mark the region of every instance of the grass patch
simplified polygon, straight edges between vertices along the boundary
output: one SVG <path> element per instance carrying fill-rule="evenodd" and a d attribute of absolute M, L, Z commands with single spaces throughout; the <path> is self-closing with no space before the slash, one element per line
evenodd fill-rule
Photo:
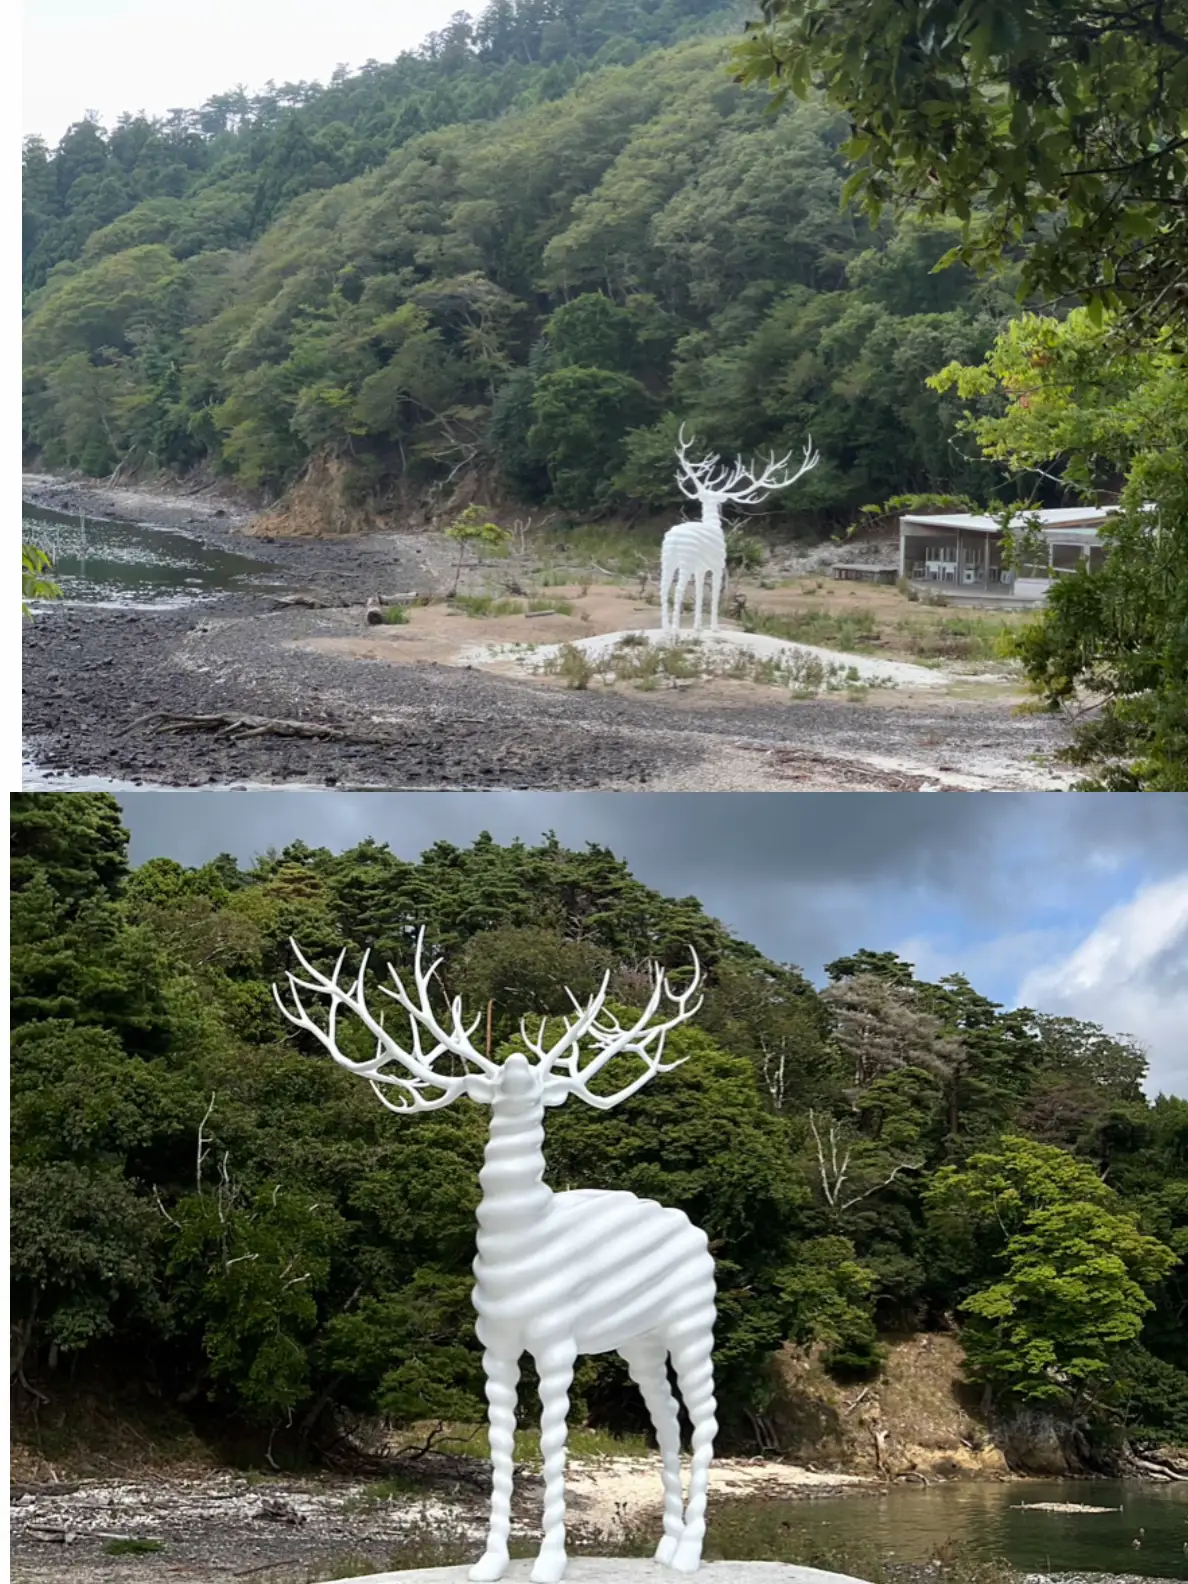
<path fill-rule="evenodd" d="M 575 1460 L 611 1457 L 638 1457 L 655 1458 L 658 1454 L 643 1435 L 618 1437 L 604 1430 L 571 1425 L 567 1437 L 568 1456 Z M 487 1424 L 450 1423 L 433 1440 L 435 1450 L 485 1461 L 490 1457 Z M 411 1472 L 397 1475 L 368 1487 L 367 1496 L 380 1500 L 390 1496 L 420 1493 L 424 1488 Z M 540 1462 L 540 1440 L 538 1427 L 517 1428 L 515 1433 L 514 1458 L 517 1463 L 534 1464 Z M 410 1445 L 416 1445 L 434 1425 L 427 1423 L 410 1425 L 407 1432 Z"/>
<path fill-rule="evenodd" d="M 819 647 L 859 650 L 868 649 L 878 642 L 881 634 L 874 613 L 859 610 L 833 611 L 818 607 L 787 613 L 774 613 L 758 608 L 744 613 L 743 630 Z"/>
<path fill-rule="evenodd" d="M 160 1541 L 134 1538 L 108 1540 L 104 1546 L 104 1553 L 111 1556 L 126 1556 L 158 1553 L 165 1549 L 164 1543 Z"/>
<path fill-rule="evenodd" d="M 981 617 L 945 614 L 932 621 L 906 619 L 896 625 L 897 641 L 906 653 L 925 659 L 989 660 L 1006 658 L 1005 647 L 1008 638 L 1028 616 L 1026 612 L 1013 617 L 1003 614 L 991 614 Z"/>
<path fill-rule="evenodd" d="M 555 659 L 548 662 L 544 669 L 550 674 L 558 676 L 568 689 L 585 691 L 596 673 L 595 668 L 584 654 L 572 644 L 564 644 Z"/>
<path fill-rule="evenodd" d="M 626 529 L 605 524 L 581 524 L 565 529 L 553 529 L 541 537 L 536 547 L 547 566 L 536 578 L 542 584 L 573 582 L 575 568 L 590 569 L 619 578 L 637 578 L 645 570 L 658 562 L 665 527 Z"/>
<path fill-rule="evenodd" d="M 521 616 L 529 612 L 540 612 L 549 611 L 561 615 L 573 614 L 573 604 L 564 599 L 533 598 L 527 600 L 497 597 L 488 595 L 458 595 L 454 601 L 456 607 L 472 618 L 491 618 Z"/>
<path fill-rule="evenodd" d="M 914 613 L 904 615 L 852 607 L 838 609 L 816 604 L 784 613 L 758 607 L 743 613 L 744 630 L 815 646 L 862 653 L 876 652 L 934 666 L 955 662 L 1009 662 L 1009 640 L 1033 615 L 1028 612 L 974 611 L 956 612 L 951 606 L 914 602 Z M 799 586 L 800 597 L 807 598 L 832 590 L 822 583 Z"/>
<path fill-rule="evenodd" d="M 857 669 L 842 662 L 826 662 L 802 652 L 764 659 L 739 650 L 723 664 L 719 654 L 712 655 L 697 642 L 652 645 L 642 635 L 632 634 L 621 640 L 610 653 L 593 662 L 573 644 L 567 644 L 542 667 L 544 673 L 561 679 L 568 688 L 587 690 L 596 676 L 643 691 L 653 691 L 678 682 L 715 678 L 789 688 L 796 697 L 815 697 L 823 691 L 836 691 L 861 682 Z"/>
<path fill-rule="evenodd" d="M 387 606 L 382 612 L 383 625 L 404 625 L 408 623 L 409 619 L 406 608 L 400 604 Z"/>

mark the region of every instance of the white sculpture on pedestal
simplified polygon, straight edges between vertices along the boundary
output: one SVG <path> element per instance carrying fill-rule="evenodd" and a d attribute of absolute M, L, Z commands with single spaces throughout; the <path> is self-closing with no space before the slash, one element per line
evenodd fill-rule
<path fill-rule="evenodd" d="M 682 1212 L 626 1192 L 593 1190 L 555 1192 L 544 1183 L 543 1112 L 573 1094 L 598 1109 L 610 1109 L 677 1064 L 661 1062 L 666 1034 L 698 1011 L 699 963 L 687 988 L 677 993 L 658 967 L 647 1006 L 628 1028 L 604 1008 L 610 974 L 584 1007 L 570 994 L 575 1011 L 548 1047 L 544 1019 L 534 1040 L 521 1023 L 521 1041 L 531 1057 L 515 1052 L 500 1065 L 476 1049 L 470 1040 L 481 1019 L 464 1027 L 460 998 L 450 1004 L 448 1030 L 431 1007 L 430 987 L 440 962 L 422 967 L 423 929 L 414 958 L 415 1002 L 391 967 L 394 988 L 382 987 L 410 1019 L 410 1048 L 402 1047 L 365 1006 L 366 956 L 350 988 L 339 985 L 345 951 L 328 977 L 315 970 L 292 943 L 307 980 L 288 974 L 291 1007 L 273 990 L 287 1020 L 314 1035 L 340 1065 L 368 1079 L 383 1103 L 396 1112 L 431 1111 L 464 1096 L 492 1111 L 482 1171 L 473 1298 L 486 1378 L 493 1483 L 488 1546 L 469 1576 L 475 1581 L 497 1581 L 508 1567 L 516 1398 L 522 1353 L 530 1352 L 538 1369 L 545 1490 L 542 1544 L 530 1577 L 537 1584 L 556 1584 L 566 1568 L 564 1480 L 569 1392 L 577 1354 L 619 1351 L 643 1396 L 660 1446 L 664 1495 L 663 1535 L 655 1559 L 685 1574 L 698 1570 L 704 1536 L 708 1475 L 716 1429 L 712 1360 L 716 1276 L 706 1237 Z M 336 1018 L 341 1006 L 356 1014 L 376 1040 L 375 1058 L 351 1061 L 336 1046 Z M 692 1457 L 688 1501 L 682 1501 L 678 1409 L 666 1372 L 670 1357 L 692 1428 Z M 618 1055 L 635 1056 L 645 1065 L 631 1081 L 609 1095 L 593 1090 L 590 1082 Z M 324 1030 L 305 1010 L 301 989 L 329 997 L 328 1025 Z M 452 1058 L 449 1073 L 435 1067 L 440 1057 Z M 665 1000 L 676 1010 L 657 1017 Z"/>
<path fill-rule="evenodd" d="M 709 627 L 716 631 L 726 566 L 726 542 L 721 522 L 721 506 L 726 503 L 755 504 L 768 494 L 788 487 L 816 466 L 820 459 L 808 440 L 799 470 L 791 477 L 783 476 L 792 452 L 777 462 L 772 452 L 761 474 L 738 459 L 732 467 L 722 464 L 718 454 L 710 454 L 698 462 L 690 462 L 682 425 L 676 452 L 678 462 L 677 483 L 683 494 L 701 503 L 701 520 L 676 524 L 666 532 L 662 543 L 660 589 L 662 630 L 678 630 L 686 587 L 692 582 L 694 598 L 694 630 L 700 629 L 705 585 L 709 582 Z"/>

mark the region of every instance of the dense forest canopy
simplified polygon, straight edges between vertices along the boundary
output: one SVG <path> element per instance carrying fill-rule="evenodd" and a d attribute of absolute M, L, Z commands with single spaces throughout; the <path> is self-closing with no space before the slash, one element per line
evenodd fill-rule
<path fill-rule="evenodd" d="M 679 1206 L 709 1232 L 719 1278 L 718 1370 L 726 1444 L 745 1449 L 772 1389 L 770 1358 L 785 1341 L 820 1344 L 835 1371 L 874 1372 L 885 1332 L 960 1327 L 970 1370 L 1001 1417 L 1038 1406 L 1094 1440 L 1188 1438 L 1188 1101 L 1144 1096 L 1145 1057 L 1130 1040 L 1087 1023 L 996 1006 L 959 975 L 928 984 L 898 957 L 861 950 L 830 965 L 825 989 L 732 936 L 693 899 L 657 895 L 604 848 L 438 843 L 414 863 L 369 840 L 339 855 L 297 843 L 244 867 L 225 855 L 195 869 L 158 857 L 130 870 L 118 805 L 107 794 L 17 794 L 12 805 L 12 1299 L 16 1380 L 52 1396 L 70 1373 L 117 1382 L 134 1377 L 187 1411 L 277 1430 L 277 1448 L 318 1443 L 335 1409 L 412 1421 L 479 1417 L 481 1372 L 467 1294 L 485 1113 L 465 1102 L 420 1118 L 397 1119 L 278 1015 L 269 987 L 288 968 L 290 936 L 323 968 L 345 947 L 407 969 L 417 927 L 444 958 L 445 988 L 474 1010 L 493 1002 L 493 1049 L 508 1053 L 522 1014 L 557 1014 L 609 972 L 616 1001 L 638 1007 L 648 958 L 679 970 L 694 944 L 708 972 L 704 1010 L 672 1042 L 685 1063 L 609 1114 L 570 1104 L 549 1115 L 545 1153 L 554 1185 L 621 1187 Z M 583 1363 L 577 1410 L 611 1427 L 641 1423 L 634 1392 L 611 1360 Z"/>
<path fill-rule="evenodd" d="M 731 81 L 730 50 L 748 11 L 707 0 L 494 0 L 474 22 L 461 13 L 419 51 L 319 86 L 289 84 L 252 99 L 238 91 L 157 122 L 125 117 L 110 133 L 87 121 L 70 128 L 55 151 L 32 139 L 25 149 L 25 443 L 49 465 L 89 471 L 207 466 L 273 496 L 318 462 L 332 469 L 355 506 L 451 483 L 472 469 L 523 504 L 547 502 L 565 512 L 654 507 L 673 497 L 671 447 L 679 418 L 724 452 L 799 443 L 810 429 L 824 462 L 796 491 L 795 509 L 820 522 L 907 490 L 989 496 L 1003 476 L 953 439 L 960 403 L 923 382 L 946 362 L 979 360 L 1015 308 L 1012 274 L 982 282 L 962 267 L 931 273 L 956 238 L 949 220 L 870 223 L 843 207 L 845 120 L 818 102 L 773 119 L 762 96 Z"/>

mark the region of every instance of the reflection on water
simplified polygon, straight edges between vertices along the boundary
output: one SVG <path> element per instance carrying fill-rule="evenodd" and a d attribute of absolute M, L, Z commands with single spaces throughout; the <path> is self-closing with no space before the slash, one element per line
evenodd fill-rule
<path fill-rule="evenodd" d="M 828 1566 L 822 1558 L 880 1558 L 903 1562 L 928 1562 L 953 1547 L 980 1559 L 1002 1559 L 1023 1570 L 1129 1573 L 1166 1578 L 1188 1578 L 1188 1485 L 1144 1485 L 1139 1483 L 1047 1481 L 955 1484 L 894 1489 L 874 1497 L 855 1496 L 796 1502 L 745 1501 L 719 1505 L 709 1530 L 717 1546 L 731 1556 L 747 1555 Z M 1024 1510 L 1022 1503 L 1059 1502 L 1122 1510 L 1090 1513 Z"/>
<path fill-rule="evenodd" d="M 24 504 L 22 511 L 23 538 L 46 549 L 54 563 L 50 577 L 61 587 L 63 600 L 91 604 L 159 608 L 193 603 L 264 579 L 275 581 L 275 573 L 263 561 L 208 546 L 184 534 L 128 522 L 93 521 Z"/>

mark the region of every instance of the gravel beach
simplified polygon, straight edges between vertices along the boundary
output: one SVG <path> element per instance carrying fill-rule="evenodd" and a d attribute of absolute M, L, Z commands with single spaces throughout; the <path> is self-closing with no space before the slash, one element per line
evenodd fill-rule
<path fill-rule="evenodd" d="M 1050 763 L 1068 729 L 1052 716 L 1017 713 L 1010 699 L 943 696 L 858 703 L 834 695 L 794 700 L 778 689 L 750 689 L 727 701 L 712 687 L 657 693 L 571 691 L 454 664 L 383 664 L 345 651 L 362 628 L 360 606 L 373 589 L 440 593 L 448 546 L 429 533 L 380 534 L 340 540 L 268 539 L 244 534 L 252 514 L 215 497 L 86 487 L 42 476 L 25 476 L 24 496 L 31 505 L 170 528 L 266 562 L 271 590 L 247 588 L 200 605 L 153 611 L 44 605 L 24 629 L 24 736 L 36 772 L 28 784 L 53 785 L 55 775 L 170 787 L 269 784 L 407 789 L 898 790 L 1061 790 L 1071 778 Z M 219 733 L 199 724 L 162 733 L 162 716 L 284 719 L 324 736 Z M 276 587 L 354 601 L 354 609 L 277 608 Z"/>

